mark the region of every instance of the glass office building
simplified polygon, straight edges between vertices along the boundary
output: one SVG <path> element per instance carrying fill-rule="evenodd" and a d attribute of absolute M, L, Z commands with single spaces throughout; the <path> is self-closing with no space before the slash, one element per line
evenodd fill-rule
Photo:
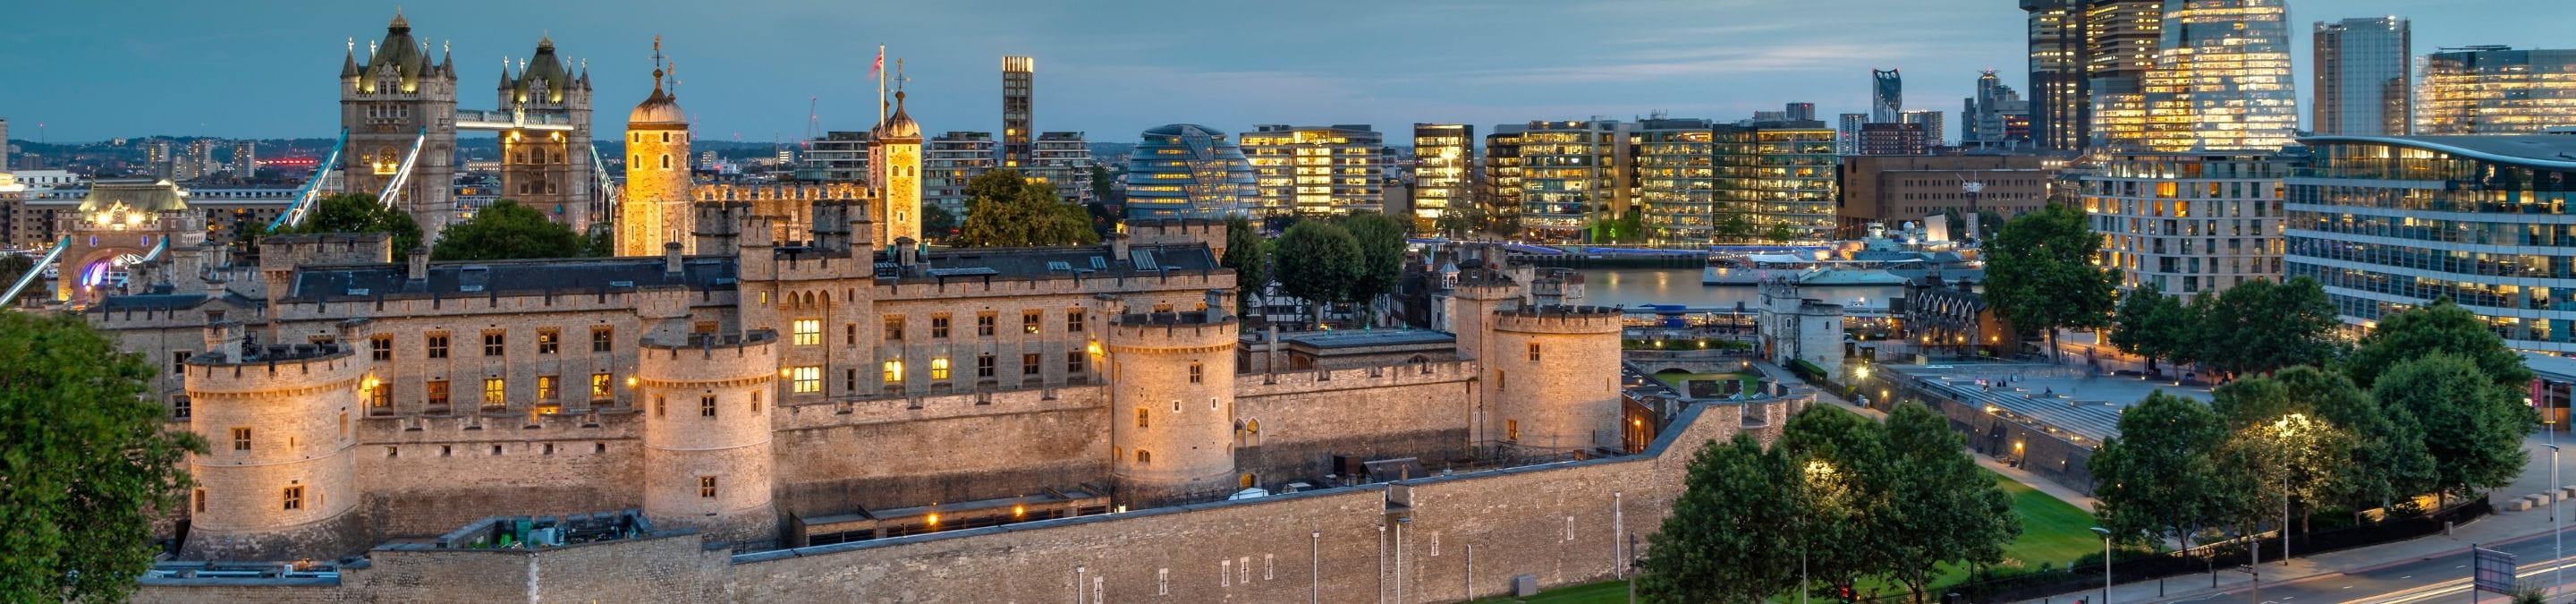
<path fill-rule="evenodd" d="M 1714 160 L 1714 132 L 1706 119 L 1647 119 L 1638 124 L 1635 170 L 1638 189 L 1636 201 L 1641 209 L 1648 236 L 1656 243 L 1703 244 L 1711 240 L 1718 208 L 1715 203 L 1717 175 Z"/>
<path fill-rule="evenodd" d="M 2320 136 L 2302 139 L 2313 158 L 2288 176 L 2286 276 L 2310 276 L 2321 282 L 2347 324 L 2364 330 L 2400 310 L 2448 298 L 2478 314 L 2515 349 L 2559 353 L 2576 352 L 2576 209 L 2568 206 L 2576 191 L 2576 136 L 2549 135 L 2376 137 Z"/>
<path fill-rule="evenodd" d="M 1367 125 L 1340 125 L 1311 127 L 1261 125 L 1239 137 L 1241 147 L 1253 171 L 1256 194 L 1248 201 L 1253 214 L 1264 216 L 1318 216 L 1345 215 L 1356 211 L 1379 212 L 1383 210 L 1382 173 L 1385 169 L 1381 134 Z"/>
<path fill-rule="evenodd" d="M 2416 134 L 2430 135 L 2513 134 L 2541 132 L 2552 127 L 2576 126 L 2576 50 L 2515 50 L 2503 45 L 2446 49 L 2425 56 L 2418 93 Z"/>
<path fill-rule="evenodd" d="M 1253 172 L 1241 149 L 1224 134 L 1202 125 L 1174 124 L 1145 130 L 1131 155 L 1125 180 L 1127 196 L 1126 214 L 1127 218 L 1218 218 L 1246 213 L 1246 202 L 1255 195 Z"/>
<path fill-rule="evenodd" d="M 1722 214 L 1741 208 L 1750 216 L 1755 237 L 1774 241 L 1773 235 L 1787 235 L 1787 240 L 1815 240 L 1830 237 L 1836 224 L 1839 194 L 1836 180 L 1841 157 L 1836 152 L 1835 130 L 1813 120 L 1713 127 L 1711 158 L 1717 172 L 1714 202 Z M 1734 237 L 1719 235 L 1717 242 L 1735 241 Z"/>
<path fill-rule="evenodd" d="M 1518 152 L 1521 165 L 1521 228 L 1529 239 L 1550 242 L 1582 242 L 1583 231 L 1595 222 L 1610 219 L 1629 206 L 1629 175 L 1625 169 L 1629 146 L 1629 125 L 1611 120 L 1588 121 L 1546 121 L 1530 123 L 1520 137 Z"/>
<path fill-rule="evenodd" d="M 2120 149 L 2162 152 L 2213 151 L 2274 151 L 2291 142 L 2300 119 L 2292 76 L 2284 0 L 2167 0 L 2161 16 L 2154 66 L 2143 73 L 2135 93 L 2120 91 L 2104 82 L 2095 82 L 2094 130 L 2101 143 Z"/>
<path fill-rule="evenodd" d="M 1429 232 L 1433 221 L 1445 214 L 1449 208 L 1473 203 L 1471 168 L 1476 162 L 1474 129 L 1472 125 L 1415 123 L 1413 135 L 1415 178 L 1411 191 L 1413 219 L 1420 232 Z"/>
<path fill-rule="evenodd" d="M 2319 22 L 2314 25 L 2314 69 L 2315 103 L 2312 130 L 2320 134 L 2359 135 L 2405 135 L 2411 126 L 2411 21 L 2394 17 L 2346 18 L 2338 22 Z"/>
<path fill-rule="evenodd" d="M 1499 221 L 1517 225 L 1522 209 L 1522 161 L 1519 151 L 1525 126 L 1516 124 L 1497 125 L 1494 132 L 1486 136 L 1482 161 L 1483 175 L 1478 184 L 1479 202 Z"/>

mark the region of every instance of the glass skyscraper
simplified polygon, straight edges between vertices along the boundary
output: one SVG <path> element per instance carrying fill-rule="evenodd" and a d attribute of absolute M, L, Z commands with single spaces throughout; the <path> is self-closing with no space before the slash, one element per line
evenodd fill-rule
<path fill-rule="evenodd" d="M 2405 135 L 2411 126 L 2411 26 L 2409 20 L 2392 17 L 2370 17 L 2315 23 L 2313 37 L 2315 102 L 2311 130 L 2320 134 L 2378 135 Z"/>
<path fill-rule="evenodd" d="M 1902 82 L 1899 70 L 1891 69 L 1882 71 L 1873 69 L 1873 93 L 1871 109 L 1871 123 L 1897 123 L 1902 110 Z"/>
<path fill-rule="evenodd" d="M 1413 219 L 1422 232 L 1429 232 L 1430 224 L 1454 207 L 1461 207 L 1472 203 L 1471 168 L 1476 162 L 1474 129 L 1472 125 L 1416 123 L 1413 127 L 1413 146 L 1416 165 L 1414 185 L 1411 190 Z"/>
<path fill-rule="evenodd" d="M 1245 203 L 1255 194 L 1253 172 L 1242 151 L 1224 134 L 1213 129 L 1193 124 L 1173 124 L 1146 130 L 1130 158 L 1126 182 L 1128 218 L 1218 218 L 1245 213 Z"/>
<path fill-rule="evenodd" d="M 2554 126 L 2576 126 L 2576 50 L 2552 49 L 2515 50 L 2501 45 L 2446 49 L 2425 56 L 2416 109 L 2416 133 L 2430 135 L 2537 133 Z"/>
<path fill-rule="evenodd" d="M 2113 92 L 2096 82 L 2094 119 L 2097 140 L 2116 148 L 2162 152 L 2275 150 L 2291 142 L 2299 121 L 2286 28 L 2286 0 L 2166 0 L 2154 66 L 2146 71 L 2136 93 Z"/>
<path fill-rule="evenodd" d="M 2514 349 L 2563 353 L 2576 352 L 2576 205 L 2576 140 L 2576 136 L 2549 135 L 2375 137 L 2319 136 L 2302 139 L 2313 157 L 2287 178 L 2286 275 L 2314 277 L 2322 284 L 2347 324 L 2366 329 L 2396 311 L 2448 298 L 2480 316 Z"/>

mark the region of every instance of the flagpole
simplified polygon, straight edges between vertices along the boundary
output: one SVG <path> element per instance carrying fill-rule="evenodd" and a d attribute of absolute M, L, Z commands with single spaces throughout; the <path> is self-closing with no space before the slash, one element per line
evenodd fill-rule
<path fill-rule="evenodd" d="M 877 77 L 879 97 L 879 124 L 883 124 L 887 116 L 885 73 L 882 68 L 882 64 L 885 52 L 885 46 L 880 44 L 879 51 L 872 70 Z"/>

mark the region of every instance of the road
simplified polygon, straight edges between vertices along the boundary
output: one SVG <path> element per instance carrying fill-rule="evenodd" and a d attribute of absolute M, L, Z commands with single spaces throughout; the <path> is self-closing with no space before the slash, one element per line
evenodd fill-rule
<path fill-rule="evenodd" d="M 2430 558 L 2312 578 L 2283 585 L 2265 585 L 2260 588 L 2261 603 L 2251 598 L 2255 590 L 2248 586 L 2216 594 L 2171 601 L 2177 604 L 2295 604 L 2354 602 L 2405 604 L 2440 602 L 2468 602 L 2469 553 L 2464 549 Z M 2554 546 L 2546 533 L 2500 544 L 2485 544 L 2481 546 L 2514 554 L 2519 564 L 2519 585 L 2525 588 L 2550 586 L 2554 567 L 2549 562 Z M 2186 575 L 2167 579 L 2176 591 L 2206 586 L 2207 575 Z M 2506 602 L 2504 595 L 2482 594 L 2478 598 L 2494 602 Z M 2576 582 L 2576 568 L 2568 568 L 2568 580 Z M 2569 549 L 2576 550 L 2576 539 L 2568 544 Z"/>

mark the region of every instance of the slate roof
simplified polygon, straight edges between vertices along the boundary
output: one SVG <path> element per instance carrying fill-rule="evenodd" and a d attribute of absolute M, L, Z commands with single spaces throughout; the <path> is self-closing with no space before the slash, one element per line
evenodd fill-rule
<path fill-rule="evenodd" d="M 427 280 L 416 282 L 408 279 L 406 264 L 381 264 L 302 267 L 297 271 L 285 299 L 297 301 L 437 297 L 447 298 L 534 294 L 549 292 L 570 294 L 603 291 L 626 291 L 655 286 L 682 286 L 697 290 L 729 290 L 735 287 L 736 265 L 731 258 L 690 258 L 683 262 L 683 272 L 676 275 L 664 273 L 664 260 L 657 256 L 595 259 L 561 259 L 432 264 Z"/>

